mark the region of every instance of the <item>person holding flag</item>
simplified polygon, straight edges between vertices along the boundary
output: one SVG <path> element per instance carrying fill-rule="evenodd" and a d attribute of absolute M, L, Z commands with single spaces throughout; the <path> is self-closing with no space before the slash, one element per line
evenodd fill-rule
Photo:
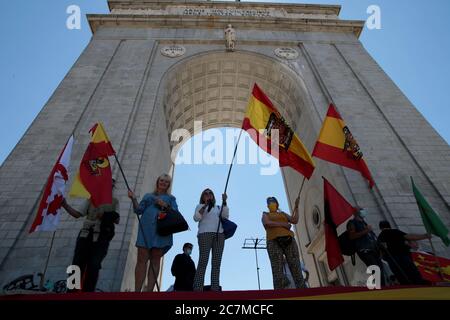
<path fill-rule="evenodd" d="M 302 175 L 303 179 L 295 203 L 294 212 L 292 216 L 279 211 L 277 199 L 273 197 L 267 198 L 268 212 L 263 212 L 262 221 L 267 233 L 267 248 L 272 268 L 274 289 L 283 289 L 283 255 L 285 255 L 291 272 L 294 278 L 296 288 L 305 288 L 305 283 L 300 268 L 298 247 L 294 239 L 294 234 L 290 229 L 292 224 L 298 224 L 298 209 L 301 192 L 304 185 L 305 179 L 310 179 L 315 169 L 314 161 L 303 143 L 297 135 L 261 88 L 255 82 L 248 104 L 242 125 L 242 129 L 248 132 L 251 138 L 256 142 L 258 146 L 271 155 L 279 159 L 279 167 L 290 167 Z"/>
<path fill-rule="evenodd" d="M 129 189 L 128 196 L 132 201 L 134 212 L 140 216 L 138 234 L 136 242 L 137 251 L 137 258 L 135 270 L 135 292 L 141 292 L 147 275 L 147 291 L 152 292 L 156 284 L 159 291 L 159 286 L 157 282 L 160 270 L 161 258 L 170 250 L 173 245 L 173 234 L 161 236 L 157 230 L 157 219 L 164 216 L 169 209 L 178 210 L 176 199 L 170 192 L 170 187 L 173 179 L 167 174 L 163 174 L 157 178 L 154 191 L 145 195 L 139 203 L 134 193 Z"/>
<path fill-rule="evenodd" d="M 392 228 L 388 221 L 383 220 L 379 222 L 379 227 L 381 231 L 378 237 L 378 242 L 382 250 L 383 259 L 388 263 L 390 268 L 394 274 L 399 283 L 403 285 L 425 285 L 429 283 L 423 279 L 413 261 L 410 250 L 410 247 L 407 243 L 407 241 L 415 241 L 428 239 L 432 238 L 430 234 L 416 234 L 406 233 L 398 229 Z"/>
<path fill-rule="evenodd" d="M 351 242 L 358 256 L 367 266 L 376 265 L 380 268 L 381 276 L 381 285 L 385 286 L 385 274 L 377 243 L 377 239 L 370 225 L 365 222 L 366 212 L 364 208 L 355 208 L 341 195 L 327 179 L 323 178 L 324 182 L 324 210 L 325 248 L 327 255 L 327 262 L 330 270 L 334 270 L 341 265 L 344 261 L 342 254 L 346 252 L 345 248 L 342 241 L 344 236 Z M 342 234 L 338 237 L 337 228 L 345 222 L 347 221 L 346 227 L 347 231 Z M 352 217 L 353 219 L 346 221 Z"/>
<path fill-rule="evenodd" d="M 225 238 L 223 226 L 220 222 L 220 218 L 229 219 L 229 208 L 227 205 L 227 194 L 222 194 L 222 206 L 216 205 L 215 195 L 211 189 L 207 188 L 201 193 L 199 203 L 196 207 L 194 215 L 194 221 L 198 223 L 198 233 L 197 235 L 199 247 L 199 257 L 196 274 L 194 280 L 194 291 L 203 291 L 205 274 L 210 254 L 210 252 L 212 257 L 211 272 L 211 291 L 220 291 L 220 269 L 225 243 Z M 216 229 L 219 224 L 219 230 Z"/>
<path fill-rule="evenodd" d="M 361 261 L 368 267 L 376 264 L 380 268 L 381 274 L 381 285 L 385 286 L 385 278 L 384 269 L 378 244 L 376 235 L 373 231 L 372 226 L 366 223 L 365 218 L 368 212 L 363 208 L 358 208 L 354 213 L 354 218 L 347 223 L 347 230 L 349 234 L 349 239 L 354 241 L 356 252 Z"/>
<path fill-rule="evenodd" d="M 107 135 L 101 123 L 96 123 L 90 130 L 91 140 L 82 158 L 79 169 L 71 188 L 69 195 L 73 197 L 87 198 L 83 210 L 77 211 L 64 200 L 62 204 L 68 213 L 76 218 L 86 215 L 86 219 L 78 236 L 73 260 L 73 264 L 80 267 L 82 274 L 82 291 L 95 291 L 101 264 L 107 253 L 109 243 L 114 235 L 114 224 L 119 224 L 119 201 L 113 197 L 113 189 L 116 181 L 112 177 L 111 166 L 108 157 L 116 154 Z"/>
<path fill-rule="evenodd" d="M 292 274 L 296 288 L 305 288 L 305 283 L 300 266 L 300 261 L 298 248 L 295 240 L 293 231 L 291 229 L 291 224 L 297 224 L 299 219 L 298 212 L 299 198 L 296 201 L 292 216 L 279 210 L 279 203 L 275 197 L 268 197 L 267 202 L 268 212 L 263 212 L 262 219 L 262 223 L 266 231 L 267 246 L 267 250 L 270 260 L 273 278 L 273 285 L 275 290 L 284 288 L 283 256 L 285 256 L 291 274 Z"/>
<path fill-rule="evenodd" d="M 102 261 L 106 257 L 110 242 L 114 236 L 114 224 L 120 223 L 120 216 L 118 212 L 119 208 L 119 202 L 117 198 L 113 197 L 112 204 L 104 204 L 96 208 L 90 200 L 86 200 L 83 208 L 79 211 L 75 209 L 67 203 L 66 199 L 63 200 L 62 206 L 69 214 L 75 218 L 85 217 L 86 218 L 78 235 L 72 263 L 72 265 L 77 265 L 80 269 L 82 278 L 81 285 L 81 291 L 86 292 L 94 292 L 96 288 Z M 114 178 L 112 181 L 112 190 L 115 186 Z"/>

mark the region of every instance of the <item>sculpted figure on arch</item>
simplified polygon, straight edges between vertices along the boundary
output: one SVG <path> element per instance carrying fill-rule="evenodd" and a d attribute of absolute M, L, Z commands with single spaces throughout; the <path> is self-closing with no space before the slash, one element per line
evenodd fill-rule
<path fill-rule="evenodd" d="M 226 42 L 226 50 L 231 52 L 235 50 L 236 36 L 235 30 L 230 23 L 227 27 L 224 31 L 225 38 Z"/>

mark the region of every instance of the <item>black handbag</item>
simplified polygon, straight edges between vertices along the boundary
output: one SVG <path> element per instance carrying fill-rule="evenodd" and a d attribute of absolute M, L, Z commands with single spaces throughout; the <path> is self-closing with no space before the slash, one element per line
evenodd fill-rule
<path fill-rule="evenodd" d="M 182 214 L 177 210 L 172 209 L 168 209 L 161 212 L 157 217 L 157 233 L 161 236 L 167 236 L 172 234 L 181 232 L 185 231 L 189 229 L 188 225 Z"/>
<path fill-rule="evenodd" d="M 275 238 L 275 239 L 280 247 L 283 249 L 285 249 L 292 243 L 293 239 L 293 237 L 291 236 L 282 236 Z"/>

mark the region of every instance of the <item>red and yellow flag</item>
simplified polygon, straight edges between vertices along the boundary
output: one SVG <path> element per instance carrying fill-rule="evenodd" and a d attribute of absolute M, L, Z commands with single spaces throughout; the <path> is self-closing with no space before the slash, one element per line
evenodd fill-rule
<path fill-rule="evenodd" d="M 312 154 L 314 156 L 322 159 L 360 172 L 364 178 L 368 179 L 370 188 L 374 186 L 374 181 L 368 168 L 358 144 L 352 134 L 333 104 L 330 104 L 328 111 Z"/>
<path fill-rule="evenodd" d="M 327 255 L 327 260 L 330 271 L 335 269 L 344 262 L 337 234 L 337 228 L 354 214 L 356 210 L 334 187 L 327 179 L 324 178 L 324 213 L 325 219 L 324 223 L 325 239 L 325 247 Z"/>
<path fill-rule="evenodd" d="M 311 156 L 299 138 L 288 125 L 269 99 L 261 89 L 255 84 L 252 92 L 244 119 L 242 129 L 248 131 L 253 140 L 266 152 L 278 158 L 280 167 L 289 166 L 291 167 L 309 179 L 314 171 L 315 165 Z M 271 152 L 271 142 L 274 135 L 274 130 L 278 130 L 278 152 Z"/>
<path fill-rule="evenodd" d="M 435 256 L 422 252 L 412 252 L 411 254 L 414 262 L 418 269 L 424 279 L 434 283 L 441 282 L 450 282 L 450 260 L 443 257 Z"/>
<path fill-rule="evenodd" d="M 113 156 L 115 152 L 105 131 L 101 123 L 96 123 L 90 131 L 92 138 L 84 155 L 80 164 L 79 170 L 73 183 L 69 194 L 70 196 L 79 197 L 90 199 L 95 208 L 104 204 L 112 204 L 112 174 L 108 156 Z"/>

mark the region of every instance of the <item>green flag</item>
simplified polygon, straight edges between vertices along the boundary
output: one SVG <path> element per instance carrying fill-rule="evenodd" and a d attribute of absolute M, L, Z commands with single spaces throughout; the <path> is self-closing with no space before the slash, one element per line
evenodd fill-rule
<path fill-rule="evenodd" d="M 411 176 L 412 187 L 421 215 L 424 225 L 428 233 L 433 234 L 441 238 L 445 245 L 449 247 L 450 241 L 448 236 L 448 232 L 449 232 L 447 228 L 442 221 L 439 216 L 432 208 L 420 192 L 415 185 L 412 177 Z"/>

